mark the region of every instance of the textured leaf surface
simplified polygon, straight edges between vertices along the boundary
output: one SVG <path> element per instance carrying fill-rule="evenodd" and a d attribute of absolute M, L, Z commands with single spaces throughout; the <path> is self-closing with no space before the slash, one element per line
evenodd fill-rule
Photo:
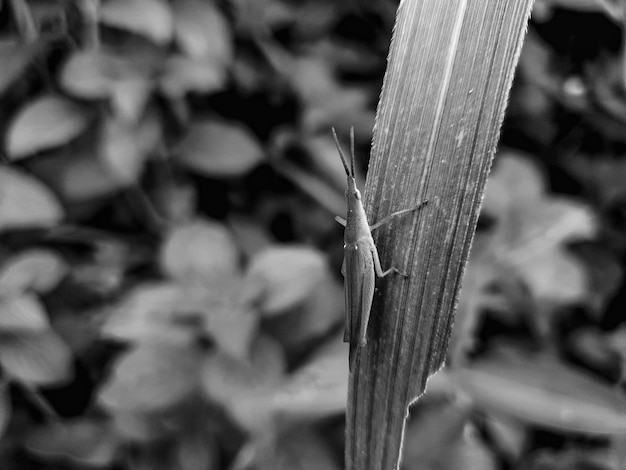
<path fill-rule="evenodd" d="M 373 470 L 397 468 L 407 406 L 423 393 L 428 377 L 443 366 L 462 277 L 478 217 L 479 207 L 504 113 L 532 2 L 528 0 L 512 2 L 473 0 L 446 2 L 435 0 L 405 0 L 400 3 L 376 120 L 368 177 L 363 198 L 369 221 L 377 221 L 397 210 L 413 207 L 420 202 L 429 201 L 414 217 L 382 227 L 374 235 L 383 267 L 396 266 L 407 271 L 410 277 L 392 276 L 378 283 L 371 315 L 368 346 L 352 351 L 355 358 L 351 372 L 347 416 L 346 469 Z"/>

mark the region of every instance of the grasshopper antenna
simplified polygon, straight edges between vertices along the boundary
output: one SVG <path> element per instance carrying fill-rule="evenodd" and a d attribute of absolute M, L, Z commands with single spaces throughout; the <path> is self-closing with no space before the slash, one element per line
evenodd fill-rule
<path fill-rule="evenodd" d="M 352 176 L 355 177 L 355 143 L 354 132 L 354 128 L 355 127 L 351 126 L 350 131 L 350 138 L 351 160 L 351 168 Z"/>
<path fill-rule="evenodd" d="M 336 131 L 334 127 L 331 127 L 335 144 L 339 154 L 346 173 L 349 177 L 350 176 L 354 177 L 354 168 L 353 161 L 354 163 L 354 158 L 351 159 L 351 164 L 352 171 L 351 173 L 350 168 L 347 163 L 347 159 L 341 147 Z M 353 144 L 353 137 L 352 139 L 352 146 Z"/>

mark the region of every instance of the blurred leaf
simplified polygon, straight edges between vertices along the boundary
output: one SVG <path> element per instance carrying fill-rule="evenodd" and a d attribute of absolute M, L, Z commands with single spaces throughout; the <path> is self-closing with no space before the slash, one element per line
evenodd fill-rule
<path fill-rule="evenodd" d="M 63 97 L 51 95 L 45 95 L 25 105 L 14 118 L 9 127 L 6 137 L 6 149 L 9 156 L 16 160 L 47 149 L 64 145 L 78 136 L 85 130 L 90 123 L 90 115 L 84 108 Z"/>
<path fill-rule="evenodd" d="M 284 383 L 277 388 L 272 399 L 272 406 L 275 413 L 283 419 L 300 419 L 305 418 L 317 420 L 331 415 L 340 414 L 345 412 L 348 387 L 348 345 L 343 342 L 342 337 L 338 336 L 323 347 L 305 364 L 293 372 Z"/>
<path fill-rule="evenodd" d="M 100 20 L 103 24 L 145 36 L 152 40 L 158 44 L 166 44 L 171 40 L 173 33 L 173 20 L 172 13 L 168 4 L 161 0 L 105 0 L 100 10 Z"/>
<path fill-rule="evenodd" d="M 283 376 L 286 368 L 284 354 L 278 343 L 266 336 L 259 336 L 254 340 L 249 356 L 246 361 L 235 358 L 226 353 L 216 351 L 205 358 L 202 371 L 202 383 L 204 391 L 210 398 L 227 405 L 254 394 L 259 391 L 273 388 Z"/>
<path fill-rule="evenodd" d="M 613 453 L 603 448 L 594 449 L 580 448 L 577 446 L 563 449 L 538 449 L 525 463 L 523 470 L 622 470 L 623 467 Z"/>
<path fill-rule="evenodd" d="M 498 470 L 496 457 L 488 446 L 481 440 L 478 432 L 465 432 L 464 438 L 459 445 L 455 446 L 444 459 L 445 468 L 452 470 Z M 441 466 L 437 466 L 433 470 L 438 470 Z"/>
<path fill-rule="evenodd" d="M 256 311 L 240 299 L 242 287 L 242 282 L 235 279 L 211 286 L 218 294 L 215 301 L 207 311 L 205 330 L 211 337 L 219 349 L 237 359 L 246 359 L 250 351 L 251 344 L 258 330 L 260 318 Z"/>
<path fill-rule="evenodd" d="M 584 185 L 586 190 L 605 207 L 609 207 L 620 202 L 626 198 L 626 188 L 624 184 L 626 177 L 626 161 L 623 157 L 619 158 L 615 158 L 609 155 L 590 155 L 578 153 L 567 158 L 563 163 L 566 169 L 570 172 Z"/>
<path fill-rule="evenodd" d="M 30 5 L 24 0 L 13 0 L 11 3 L 12 14 L 18 31 L 21 37 L 28 43 L 35 41 L 39 35 L 38 29 L 33 19 L 33 16 Z"/>
<path fill-rule="evenodd" d="M 137 121 L 143 112 L 153 87 L 151 76 L 156 72 L 156 58 L 150 57 L 144 60 L 138 60 L 134 54 L 123 54 L 114 50 L 103 49 L 95 51 L 80 51 L 73 54 L 62 68 L 60 79 L 61 86 L 70 93 L 83 98 L 92 99 L 110 98 L 117 115 L 125 118 L 132 122 Z"/>
<path fill-rule="evenodd" d="M 403 468 L 410 470 L 437 470 L 441 469 L 458 470 L 493 470 L 497 468 L 494 456 L 475 431 L 468 424 L 468 404 L 457 403 L 431 404 L 426 400 L 426 406 L 420 405 L 417 411 L 417 416 L 413 417 L 405 433 L 405 439 L 403 443 Z"/>
<path fill-rule="evenodd" d="M 621 378 L 622 382 L 626 382 L 626 327 L 622 326 L 607 337 L 607 346 L 614 352 L 619 356 L 621 364 Z"/>
<path fill-rule="evenodd" d="M 342 467 L 338 464 L 335 456 L 327 442 L 314 432 L 306 428 L 289 430 L 282 434 L 272 448 L 273 450 L 261 454 L 252 468 L 257 468 L 261 470 L 290 470 L 294 469 L 305 470 L 338 470 Z"/>
<path fill-rule="evenodd" d="M 42 48 L 42 43 L 23 44 L 12 41 L 0 41 L 0 62 L 3 66 L 0 70 L 0 95 L 6 91 L 17 79 L 21 77 L 36 55 Z"/>
<path fill-rule="evenodd" d="M 550 48 L 531 29 L 526 36 L 518 65 L 519 87 L 511 97 L 511 110 L 521 116 L 520 125 L 522 131 L 533 135 L 535 139 L 543 144 L 548 145 L 551 140 L 555 138 L 558 130 L 555 120 L 550 118 L 557 97 L 562 96 L 559 91 L 563 78 L 555 74 L 554 65 L 556 57 L 551 52 Z"/>
<path fill-rule="evenodd" d="M 100 325 L 102 321 L 102 310 L 96 308 L 94 309 L 82 309 L 78 312 L 67 309 L 55 310 L 50 319 L 52 328 L 73 352 L 75 356 L 81 358 L 88 357 L 93 350 L 94 344 L 102 344 L 102 336 L 100 330 Z"/>
<path fill-rule="evenodd" d="M 16 169 L 6 166 L 0 166 L 0 230 L 42 227 L 53 226 L 63 218 L 63 210 L 50 190 L 33 177 Z"/>
<path fill-rule="evenodd" d="M 25 293 L 18 297 L 0 298 L 0 335 L 6 333 L 21 334 L 22 332 L 29 333 L 46 332 L 49 328 L 50 324 L 46 313 L 44 307 L 36 296 L 32 294 Z"/>
<path fill-rule="evenodd" d="M 269 153 L 271 155 L 283 155 L 282 160 L 272 159 L 273 168 L 292 182 L 318 204 L 332 214 L 346 214 L 345 184 L 345 173 L 333 141 L 327 137 L 308 138 L 285 131 L 274 134 L 273 146 Z M 308 158 L 293 159 L 288 156 L 294 153 L 292 149 L 302 149 Z M 328 222 L 334 227 L 335 222 L 324 213 Z M 360 182 L 360 173 L 357 168 L 357 178 Z"/>
<path fill-rule="evenodd" d="M 350 88 L 340 85 L 330 63 L 322 57 L 311 56 L 307 57 L 303 56 L 292 62 L 283 71 L 307 106 L 304 108 L 306 112 L 303 119 L 305 129 L 310 130 L 326 129 L 331 125 L 346 128 L 353 126 L 357 137 L 371 134 L 371 130 L 374 124 L 374 111 L 370 104 L 371 98 L 364 88 L 354 87 Z"/>
<path fill-rule="evenodd" d="M 178 0 L 174 3 L 175 33 L 176 39 L 181 50 L 194 59 L 209 59 L 215 68 L 221 69 L 232 62 L 233 50 L 230 24 L 229 25 L 219 9 L 211 2 L 196 0 Z"/>
<path fill-rule="evenodd" d="M 444 464 L 463 442 L 463 432 L 469 419 L 469 407 L 465 404 L 446 401 L 442 403 L 427 399 L 421 401 L 411 412 L 411 418 L 404 433 L 402 462 L 405 469 L 423 469 L 452 468 Z"/>
<path fill-rule="evenodd" d="M 600 242 L 580 243 L 576 245 L 574 253 L 577 259 L 581 261 L 585 267 L 588 275 L 589 283 L 589 291 L 585 303 L 592 314 L 599 316 L 604 314 L 608 303 L 611 302 L 623 281 L 623 267 L 615 255 L 615 247 L 610 245 Z"/>
<path fill-rule="evenodd" d="M 25 439 L 24 446 L 33 455 L 47 461 L 65 461 L 78 465 L 83 465 L 92 468 L 108 468 L 114 461 L 118 447 L 118 438 L 111 428 L 107 423 L 84 419 L 63 423 L 57 423 L 39 426 L 30 432 Z"/>
<path fill-rule="evenodd" d="M 38 293 L 46 293 L 55 288 L 68 272 L 68 267 L 64 261 L 53 252 L 40 249 L 32 249 L 9 258 L 0 268 L 0 296 L 16 295 L 28 290 L 32 290 Z"/>
<path fill-rule="evenodd" d="M 179 440 L 176 452 L 176 468 L 179 470 L 216 470 L 219 468 L 218 463 L 218 451 L 205 436 L 197 432 L 195 433 L 187 433 Z"/>
<path fill-rule="evenodd" d="M 610 451 L 607 456 L 610 458 L 612 465 L 615 469 L 623 469 L 626 464 L 626 438 L 623 434 L 619 436 L 613 436 L 610 440 Z"/>
<path fill-rule="evenodd" d="M 12 408 L 10 399 L 8 382 L 4 379 L 0 379 L 0 440 L 1 440 L 7 428 L 11 418 Z"/>
<path fill-rule="evenodd" d="M 116 114 L 130 122 L 137 122 L 141 117 L 149 100 L 152 90 L 152 83 L 145 80 L 134 80 L 120 83 L 112 90 L 111 97 L 112 106 Z"/>
<path fill-rule="evenodd" d="M 22 0 L 29 6 L 35 28 L 40 38 L 51 43 L 56 39 L 64 34 L 68 34 L 68 31 L 71 27 L 70 23 L 72 19 L 70 10 L 67 5 L 57 2 L 50 2 L 43 0 Z"/>
<path fill-rule="evenodd" d="M 626 434 L 626 397 L 617 390 L 602 384 L 596 379 L 571 368 L 547 356 L 523 356 L 519 354 L 496 355 L 485 360 L 481 360 L 466 368 L 451 371 L 451 375 L 461 388 L 485 411 L 510 415 L 519 420 L 541 426 L 571 432 L 580 432 L 592 434 Z"/>
<path fill-rule="evenodd" d="M 172 342 L 158 341 L 140 343 L 130 351 L 122 356 L 115 365 L 113 372 L 101 389 L 99 399 L 108 409 L 120 411 L 144 412 L 160 410 L 178 404 L 193 392 L 197 384 L 200 355 L 198 350 L 194 346 Z"/>
<path fill-rule="evenodd" d="M 157 147 L 161 134 L 160 122 L 153 116 L 148 116 L 136 125 L 117 119 L 110 119 L 105 121 L 101 138 L 99 156 L 111 171 L 114 176 L 123 184 L 132 184 L 138 181 L 150 153 Z"/>
<path fill-rule="evenodd" d="M 93 147 L 94 142 L 90 142 L 87 148 L 82 147 L 73 151 L 67 150 L 53 157 L 35 161 L 34 166 L 38 175 L 46 180 L 64 202 L 71 203 L 83 203 L 109 197 L 122 189 L 125 185 L 112 172 L 97 154 L 97 149 Z"/>
<path fill-rule="evenodd" d="M 567 241 L 590 239 L 597 232 L 597 221 L 589 208 L 571 199 L 543 194 L 543 185 L 537 172 L 528 161 L 514 153 L 500 155 L 488 183 L 484 204 L 484 212 L 495 217 L 497 223 L 489 251 L 493 259 L 515 269 L 537 299 L 556 305 L 581 301 L 585 298 L 589 285 L 588 279 L 581 265 L 565 248 Z"/>
<path fill-rule="evenodd" d="M 294 7 L 279 0 L 232 0 L 231 3 L 234 8 L 234 13 L 239 27 L 246 31 L 256 32 L 259 31 L 266 31 L 275 27 L 292 23 L 295 18 L 296 12 Z"/>
<path fill-rule="evenodd" d="M 593 370 L 614 372 L 619 366 L 619 353 L 611 348 L 611 336 L 607 336 L 604 332 L 598 329 L 586 327 L 578 329 L 571 333 L 567 339 L 567 344 L 569 352 L 576 361 L 588 366 Z"/>
<path fill-rule="evenodd" d="M 301 57 L 293 63 L 293 70 L 295 73 L 290 77 L 294 86 L 304 100 L 312 105 L 317 102 L 322 102 L 327 100 L 330 96 L 335 97 L 335 93 L 338 88 L 337 80 L 330 67 L 331 64 L 319 57 Z"/>
<path fill-rule="evenodd" d="M 540 5 L 544 7 L 556 8 L 563 8 L 575 11 L 592 12 L 601 12 L 606 5 L 611 3 L 611 0 L 604 1 L 592 0 L 538 0 L 536 7 Z"/>
<path fill-rule="evenodd" d="M 103 327 L 103 336 L 125 341 L 166 340 L 182 342 L 188 341 L 209 335 L 221 350 L 239 358 L 247 357 L 251 341 L 257 331 L 259 318 L 238 301 L 239 282 L 230 279 L 209 286 L 176 284 L 172 283 L 143 283 L 132 290 L 113 310 Z"/>
<path fill-rule="evenodd" d="M 162 439 L 169 434 L 171 434 L 171 430 L 168 430 L 166 424 L 159 413 L 152 411 L 144 413 L 137 413 L 127 410 L 119 410 L 113 414 L 113 424 L 117 433 L 124 439 L 134 442 L 143 443 L 148 443 L 158 439 Z"/>
<path fill-rule="evenodd" d="M 490 255 L 491 239 L 481 239 L 474 245 L 475 249 L 470 257 L 467 273 L 468 289 L 460 294 L 463 302 L 466 296 L 475 297 L 467 300 L 474 309 L 498 314 L 499 318 L 504 322 L 510 325 L 515 325 L 523 318 L 535 310 L 536 306 L 533 298 L 524 280 L 516 268 L 498 259 L 493 259 Z M 486 249 L 480 250 L 480 241 Z"/>
<path fill-rule="evenodd" d="M 0 342 L 0 362 L 5 373 L 10 377 L 25 384 L 38 386 L 59 384 L 69 381 L 74 374 L 72 352 L 53 330 L 35 331 L 16 334 L 2 334 Z"/>
<path fill-rule="evenodd" d="M 262 162 L 263 151 L 257 139 L 246 129 L 235 124 L 228 124 L 206 120 L 192 123 L 187 134 L 175 149 L 175 153 L 179 156 L 182 163 L 190 169 L 203 175 L 214 177 L 240 177 Z"/>
<path fill-rule="evenodd" d="M 343 285 L 328 272 L 312 289 L 310 294 L 302 304 L 287 315 L 283 315 L 265 322 L 266 328 L 274 337 L 278 339 L 288 352 L 297 355 L 307 352 L 314 341 L 327 335 L 330 330 L 343 323 L 345 306 L 344 299 Z"/>
<path fill-rule="evenodd" d="M 202 390 L 209 399 L 225 407 L 235 420 L 246 429 L 251 430 L 259 429 L 266 424 L 266 420 L 271 411 L 268 405 L 268 401 L 274 388 L 283 377 L 286 367 L 284 353 L 278 344 L 268 337 L 259 336 L 252 345 L 248 361 L 241 360 L 220 351 L 216 351 L 205 358 L 202 368 L 201 375 Z"/>
<path fill-rule="evenodd" d="M 569 90 L 565 86 L 573 82 L 570 87 L 573 91 L 572 95 L 579 100 L 574 101 L 575 105 L 580 101 L 587 105 L 586 109 L 580 106 L 582 112 L 590 112 L 595 114 L 594 119 L 591 123 L 594 127 L 598 128 L 606 138 L 613 139 L 622 143 L 624 137 L 620 130 L 626 117 L 626 102 L 623 97 L 624 81 L 624 66 L 623 57 L 607 54 L 606 56 L 600 57 L 588 64 L 583 73 L 582 77 L 578 76 L 577 81 L 568 77 L 564 83 L 564 91 Z M 583 101 L 578 97 L 587 98 Z M 564 100 L 565 104 L 570 104 Z"/>
<path fill-rule="evenodd" d="M 198 219 L 189 223 L 175 227 L 167 236 L 161 249 L 160 258 L 160 264 L 164 273 L 180 282 L 188 282 L 208 285 L 214 280 L 231 278 L 238 271 L 239 255 L 231 234 L 223 225 L 207 220 Z"/>
<path fill-rule="evenodd" d="M 177 467 L 173 467 L 171 452 L 167 452 L 165 446 L 160 446 L 156 443 L 151 443 L 141 452 L 137 452 L 137 455 L 132 457 L 132 465 L 131 470 L 171 470 Z"/>
<path fill-rule="evenodd" d="M 272 244 L 272 237 L 268 230 L 256 221 L 243 215 L 234 213 L 229 219 L 229 226 L 232 231 L 238 247 L 243 252 L 244 258 L 251 258 L 259 252 L 271 246 Z"/>
<path fill-rule="evenodd" d="M 105 323 L 103 329 L 103 336 L 125 341 L 166 340 L 175 340 L 184 342 L 197 336 L 203 323 L 206 310 L 211 308 L 215 301 L 216 293 L 196 286 L 189 287 L 171 283 L 149 283 L 145 282 L 130 291 L 112 311 L 111 315 Z"/>
<path fill-rule="evenodd" d="M 319 283 L 329 276 L 327 262 L 322 253 L 315 249 L 303 246 L 275 246 L 267 249 L 257 254 L 250 262 L 246 276 L 246 284 L 244 296 L 250 296 L 251 301 L 258 303 L 260 310 L 267 316 L 277 315 L 304 302 L 315 290 Z"/>
<path fill-rule="evenodd" d="M 535 201 L 543 196 L 545 188 L 544 176 L 536 165 L 528 158 L 523 157 L 519 152 L 506 151 L 502 150 L 498 156 L 492 172 L 488 181 L 489 195 L 485 197 L 484 208 L 487 213 L 497 216 L 504 216 L 511 206 L 526 201 Z"/>
<path fill-rule="evenodd" d="M 311 155 L 314 163 L 326 180 L 331 180 L 334 186 L 343 192 L 345 188 L 346 180 L 346 176 L 338 154 L 337 149 L 333 140 L 328 132 L 324 132 L 323 134 L 312 137 L 305 138 L 302 143 Z"/>
<path fill-rule="evenodd" d="M 227 78 L 226 71 L 223 67 L 217 66 L 211 60 L 203 59 L 194 59 L 179 55 L 170 55 L 165 62 L 163 73 L 159 80 L 159 84 L 162 91 L 167 95 L 173 97 L 181 97 L 190 92 L 202 93 L 206 94 L 218 91 L 224 88 Z"/>
<path fill-rule="evenodd" d="M 173 225 L 184 223 L 192 219 L 197 212 L 197 188 L 189 181 L 184 182 L 170 181 L 162 184 L 153 190 L 150 195 L 156 210 L 164 219 Z"/>
<path fill-rule="evenodd" d="M 367 88 L 353 87 L 342 87 L 335 90 L 331 90 L 331 94 L 326 96 L 324 100 L 310 103 L 310 106 L 306 107 L 306 113 L 303 120 L 305 129 L 325 129 L 333 123 L 339 123 L 345 128 L 353 126 L 358 135 L 367 135 L 374 126 L 375 120 L 375 112 L 370 103 L 370 97 L 367 92 Z"/>
<path fill-rule="evenodd" d="M 489 416 L 485 423 L 488 435 L 495 445 L 496 449 L 508 459 L 511 461 L 518 461 L 526 450 L 528 446 L 527 430 L 523 423 L 504 416 Z"/>
<path fill-rule="evenodd" d="M 95 51 L 91 50 L 75 52 L 63 66 L 60 77 L 60 82 L 64 89 L 77 96 L 84 98 L 93 99 L 110 97 L 117 87 L 129 82 L 146 81 L 150 73 L 148 69 L 142 68 L 142 64 L 134 61 L 130 58 L 116 53 L 112 50 L 103 49 Z"/>

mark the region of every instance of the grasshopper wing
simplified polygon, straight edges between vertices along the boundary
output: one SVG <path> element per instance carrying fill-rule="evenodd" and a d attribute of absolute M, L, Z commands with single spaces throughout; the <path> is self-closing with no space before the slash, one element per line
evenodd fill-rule
<path fill-rule="evenodd" d="M 344 341 L 353 345 L 358 342 L 361 346 L 366 345 L 366 334 L 375 286 L 375 274 L 372 254 L 368 244 L 358 242 L 346 246 L 344 256 L 344 264 L 342 270 L 344 276 L 346 317 L 345 322 Z"/>

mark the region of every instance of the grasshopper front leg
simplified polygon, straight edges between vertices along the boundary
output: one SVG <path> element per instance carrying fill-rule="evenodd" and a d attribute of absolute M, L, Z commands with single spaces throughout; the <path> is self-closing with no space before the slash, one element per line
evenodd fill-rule
<path fill-rule="evenodd" d="M 415 206 L 415 207 L 394 212 L 372 225 L 370 227 L 370 231 L 372 232 L 377 229 L 389 222 L 395 217 L 403 215 L 420 209 L 426 205 L 429 201 L 424 201 Z"/>
<path fill-rule="evenodd" d="M 371 226 L 370 227 L 370 233 L 377 229 L 389 222 L 395 217 L 403 215 L 420 209 L 428 203 L 428 201 L 425 201 L 412 208 L 398 211 L 394 212 Z M 335 216 L 335 220 L 345 228 L 347 224 L 347 220 L 339 216 Z"/>

